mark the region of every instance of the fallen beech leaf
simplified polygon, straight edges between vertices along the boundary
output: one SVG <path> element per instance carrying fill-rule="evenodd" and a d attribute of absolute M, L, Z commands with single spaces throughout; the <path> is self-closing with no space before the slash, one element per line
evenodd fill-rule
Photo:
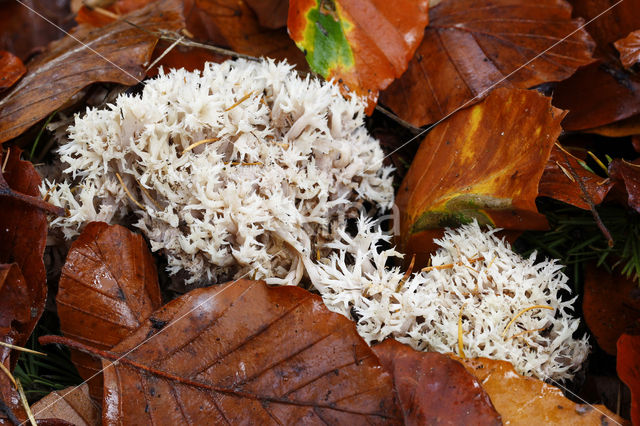
<path fill-rule="evenodd" d="M 609 175 L 614 182 L 624 188 L 627 194 L 628 205 L 640 213 L 640 164 L 636 164 L 620 159 L 614 159 L 609 165 Z"/>
<path fill-rule="evenodd" d="M 115 16 L 125 15 L 142 8 L 155 0 L 118 0 L 116 1 L 110 2 L 111 4 L 102 6 L 103 11 L 93 10 L 84 5 L 81 7 L 76 16 L 76 22 L 79 24 L 87 24 L 94 27 L 101 27 L 115 21 L 115 17 L 106 14 L 104 11 L 110 12 Z"/>
<path fill-rule="evenodd" d="M 534 2 L 523 0 L 485 0 L 480 2 L 472 0 L 444 1 L 429 11 L 430 21 L 423 40 L 404 75 L 381 94 L 381 101 L 405 120 L 416 126 L 421 126 L 441 119 L 457 109 L 478 102 L 496 85 L 529 88 L 546 82 L 559 81 L 569 77 L 579 66 L 592 62 L 591 55 L 594 45 L 586 32 L 582 29 L 549 51 L 544 51 L 573 32 L 584 22 L 580 19 L 571 20 L 571 7 L 562 0 L 545 0 Z M 527 63 L 539 55 L 533 62 Z"/>
<path fill-rule="evenodd" d="M 640 29 L 632 32 L 626 37 L 615 42 L 614 44 L 620 55 L 620 61 L 625 68 L 630 68 L 640 61 Z"/>
<path fill-rule="evenodd" d="M 83 343 L 101 349 L 109 349 L 117 344 L 161 306 L 161 298 L 157 282 L 158 278 L 154 261 L 142 236 L 135 234 L 120 226 L 110 226 L 101 222 L 93 222 L 88 225 L 70 248 L 61 276 L 56 300 L 62 334 Z M 88 379 L 100 371 L 100 362 L 85 354 L 72 351 L 72 359 L 82 377 Z M 102 393 L 102 376 L 98 375 L 89 381 L 92 396 L 100 401 Z"/>
<path fill-rule="evenodd" d="M 260 26 L 271 29 L 276 29 L 284 27 L 287 23 L 287 19 L 289 3 L 288 0 L 246 0 L 247 5 L 253 10 L 258 19 Z"/>
<path fill-rule="evenodd" d="M 30 408 L 37 419 L 54 418 L 64 420 L 76 426 L 96 426 L 100 424 L 100 408 L 91 398 L 89 394 L 89 386 L 85 383 L 78 387 L 74 387 L 52 392 L 41 399 Z"/>
<path fill-rule="evenodd" d="M 268 288 L 263 282 L 241 280 L 224 285 L 194 290 L 170 303 L 153 314 L 154 321 L 149 320 L 111 351 L 121 355 L 135 348 L 126 358 L 145 366 L 173 375 L 175 380 L 121 362 L 104 371 L 106 397 L 103 416 L 104 424 L 126 423 L 134 419 L 162 420 L 168 424 L 236 423 L 241 422 L 290 424 L 303 422 L 350 423 L 400 423 L 399 414 L 393 400 L 392 377 L 381 368 L 377 358 L 357 333 L 352 321 L 327 309 L 319 297 L 297 287 Z M 176 325 L 162 329 L 179 318 Z M 104 367 L 112 363 L 103 360 Z"/>
<path fill-rule="evenodd" d="M 633 279 L 623 277 L 618 273 L 613 274 L 604 269 L 591 264 L 586 269 L 584 283 L 583 313 L 587 325 L 602 349 L 612 355 L 616 355 L 616 342 L 625 329 L 640 318 L 640 290 Z"/>
<path fill-rule="evenodd" d="M 423 37 L 424 28 L 428 21 L 428 0 L 404 0 L 392 2 L 381 0 L 337 1 L 311 0 L 290 0 L 287 24 L 290 36 L 304 53 L 311 69 L 327 79 L 334 79 L 343 83 L 352 90 L 368 96 L 372 106 L 377 101 L 378 91 L 388 87 L 391 82 L 402 75 Z"/>
<path fill-rule="evenodd" d="M 609 124 L 590 129 L 583 130 L 583 132 L 597 134 L 608 137 L 623 137 L 636 135 L 640 135 L 640 114 L 637 114 L 628 118 Z"/>
<path fill-rule="evenodd" d="M 481 103 L 458 112 L 434 128 L 421 143 L 411 166 L 398 192 L 396 201 L 401 213 L 401 245 L 410 253 L 431 249 L 432 231 L 448 226 L 454 226 L 477 219 L 479 223 L 513 230 L 544 229 L 548 226 L 545 217 L 537 212 L 535 200 L 538 194 L 538 184 L 553 145 L 561 131 L 560 122 L 564 113 L 550 106 L 550 99 L 532 91 L 502 88 L 494 91 Z"/>
<path fill-rule="evenodd" d="M 44 209 L 58 211 L 52 206 L 46 203 L 39 197 L 40 178 L 31 162 L 20 160 L 21 150 L 11 146 L 4 171 L 0 176 L 0 198 L 2 205 L 0 212 L 0 263 L 17 263 L 25 282 L 28 300 L 24 302 L 29 310 L 29 319 L 18 319 L 20 326 L 11 343 L 23 347 L 32 332 L 44 309 L 47 292 L 45 271 L 43 257 L 47 234 L 47 219 Z M 0 299 L 0 311 L 11 312 L 12 300 Z M 12 356 L 12 368 L 18 359 Z"/>
<path fill-rule="evenodd" d="M 583 162 L 556 144 L 553 148 L 538 186 L 539 196 L 546 196 L 586 210 L 590 209 L 589 199 L 595 205 L 600 204 L 614 184 L 609 179 L 603 178 L 586 169 Z M 584 192 L 577 178 L 580 179 L 585 191 Z"/>
<path fill-rule="evenodd" d="M 640 323 L 636 322 L 629 330 L 620 336 L 617 343 L 617 371 L 620 378 L 629 388 L 632 394 L 631 409 L 631 416 L 632 424 L 636 425 L 640 424 Z"/>
<path fill-rule="evenodd" d="M 19 267 L 16 263 L 11 264 L 0 264 L 0 341 L 6 343 L 19 346 L 25 342 L 25 331 L 28 337 L 35 323 L 39 317 L 34 319 L 31 315 L 31 304 L 33 301 L 30 296 L 27 284 Z M 6 366 L 11 371 L 17 360 L 19 353 L 13 353 L 10 360 L 9 354 L 10 350 L 3 346 L 2 353 L 7 355 Z M 0 376 L 5 374 L 0 371 Z M 5 362 L 4 358 L 0 362 Z"/>
<path fill-rule="evenodd" d="M 388 339 L 372 348 L 383 366 L 392 373 L 395 389 L 406 425 L 445 424 L 502 424 L 500 416 L 493 406 L 490 399 L 476 378 L 467 372 L 461 364 L 442 354 L 434 352 L 419 352 L 392 339 Z"/>
<path fill-rule="evenodd" d="M 539 380 L 519 375 L 508 362 L 486 359 L 488 358 L 462 359 L 451 356 L 464 365 L 466 369 L 478 379 L 482 384 L 483 389 L 487 392 L 493 404 L 502 417 L 503 424 L 559 424 L 602 425 L 624 424 L 625 421 L 602 405 L 589 405 L 577 404 L 564 397 L 560 389 Z"/>
<path fill-rule="evenodd" d="M 46 51 L 29 64 L 27 73 L 0 102 L 0 142 L 8 140 L 18 135 L 62 105 L 73 95 L 91 83 L 108 81 L 131 85 L 136 83 L 144 77 L 144 63 L 148 62 L 157 40 L 156 36 L 144 31 L 165 30 L 176 30 L 185 24 L 181 14 L 181 4 L 179 0 L 162 0 L 127 16 L 127 20 L 141 28 L 135 27 L 125 21 L 118 21 L 98 29 L 87 26 L 78 26 L 72 33 L 75 39 L 69 36 L 50 44 Z M 97 56 L 96 51 L 104 57 Z"/>
<path fill-rule="evenodd" d="M 19 58 L 9 52 L 4 51 L 0 51 L 0 89 L 5 89 L 12 86 L 26 72 L 26 68 Z"/>

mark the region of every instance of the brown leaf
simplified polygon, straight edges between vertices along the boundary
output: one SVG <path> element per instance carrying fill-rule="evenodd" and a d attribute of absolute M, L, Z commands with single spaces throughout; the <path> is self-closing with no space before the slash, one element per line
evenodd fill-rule
<path fill-rule="evenodd" d="M 56 300 L 62 333 L 80 342 L 101 349 L 110 349 L 117 344 L 161 306 L 161 298 L 157 282 L 158 278 L 154 261 L 143 238 L 120 226 L 110 226 L 101 222 L 92 222 L 86 226 L 79 238 L 72 244 L 62 271 Z M 100 362 L 82 352 L 72 352 L 72 358 L 83 378 L 88 379 L 100 371 Z M 98 375 L 89 381 L 92 396 L 100 401 L 102 393 L 102 376 Z"/>
<path fill-rule="evenodd" d="M 640 424 L 640 322 L 636 322 L 633 326 L 618 339 L 617 346 L 617 371 L 620 378 L 629 388 L 632 394 L 631 409 L 631 416 L 632 424 L 636 425 Z"/>
<path fill-rule="evenodd" d="M 608 137 L 623 137 L 636 135 L 640 135 L 640 114 L 637 114 L 628 118 L 609 124 L 590 129 L 585 129 L 584 132 L 597 134 Z"/>
<path fill-rule="evenodd" d="M 616 184 L 625 189 L 627 196 L 628 205 L 640 213 L 640 164 L 631 163 L 621 159 L 614 159 L 609 165 L 609 173 L 610 177 Z"/>
<path fill-rule="evenodd" d="M 481 103 L 458 112 L 434 128 L 423 141 L 398 192 L 396 201 L 401 213 L 401 243 L 408 253 L 420 253 L 431 248 L 432 231 L 447 226 L 454 226 L 477 219 L 480 224 L 487 224 L 512 230 L 545 229 L 547 225 L 545 217 L 537 212 L 535 200 L 538 194 L 538 184 L 553 145 L 561 130 L 559 125 L 564 113 L 550 106 L 550 99 L 532 91 L 502 88 L 494 91 Z"/>
<path fill-rule="evenodd" d="M 11 53 L 6 51 L 0 51 L 0 89 L 5 89 L 12 86 L 26 72 L 26 68 L 20 59 Z"/>
<path fill-rule="evenodd" d="M 116 354 L 129 354 L 125 357 L 139 366 L 121 361 L 116 365 L 103 360 L 104 366 L 114 365 L 104 371 L 106 396 L 103 417 L 104 424 L 125 424 L 132 421 L 153 422 L 161 421 L 168 424 L 211 424 L 247 422 L 257 424 L 327 423 L 332 424 L 400 424 L 399 414 L 393 400 L 392 377 L 382 369 L 377 358 L 357 333 L 353 322 L 338 314 L 328 311 L 319 297 L 297 287 L 268 288 L 263 282 L 240 280 L 224 285 L 194 290 L 164 306 L 131 335 L 111 351 Z"/>
<path fill-rule="evenodd" d="M 16 263 L 19 267 L 25 283 L 28 300 L 24 302 L 29 310 L 29 320 L 15 319 L 21 323 L 12 343 L 23 347 L 34 328 L 44 309 L 47 292 L 45 271 L 43 257 L 47 233 L 47 219 L 41 205 L 50 206 L 39 198 L 40 178 L 31 162 L 20 160 L 21 150 L 13 146 L 9 151 L 5 167 L 0 179 L 0 198 L 2 205 L 0 212 L 0 263 Z M 14 303 L 6 299 L 0 299 L 0 311 L 11 310 L 7 303 Z M 18 356 L 13 356 L 11 365 L 13 368 Z"/>
<path fill-rule="evenodd" d="M 76 426 L 95 426 L 100 425 L 100 407 L 91 398 L 89 394 L 89 386 L 85 383 L 78 387 L 72 387 L 57 391 L 54 391 L 41 399 L 30 408 L 37 419 L 54 418 L 64 420 Z"/>
<path fill-rule="evenodd" d="M 6 141 L 18 135 L 62 105 L 72 96 L 86 86 L 95 82 L 114 82 L 131 85 L 136 83 L 145 76 L 143 64 L 147 63 L 158 39 L 144 30 L 177 30 L 185 24 L 181 14 L 181 2 L 177 0 L 162 0 L 127 16 L 128 20 L 141 28 L 135 27 L 125 21 L 118 21 L 101 28 L 95 28 L 80 25 L 73 32 L 73 38 L 69 36 L 50 44 L 46 51 L 29 64 L 27 73 L 0 102 L 0 141 Z"/>
<path fill-rule="evenodd" d="M 421 126 L 441 119 L 459 108 L 473 104 L 483 98 L 494 85 L 528 88 L 547 82 L 560 81 L 570 76 L 579 66 L 589 63 L 594 45 L 586 32 L 582 29 L 547 52 L 546 50 L 577 29 L 584 21 L 571 18 L 571 8 L 563 0 L 545 0 L 534 2 L 523 0 L 502 0 L 492 1 L 456 0 L 441 2 L 429 11 L 430 22 L 422 42 L 404 75 L 381 94 L 381 102 L 393 109 L 400 117 L 414 125 Z"/>
<path fill-rule="evenodd" d="M 286 26 L 289 2 L 288 0 L 246 0 L 247 5 L 253 10 L 258 19 L 260 26 L 271 29 L 277 29 Z"/>
<path fill-rule="evenodd" d="M 615 41 L 614 44 L 620 55 L 620 61 L 625 68 L 630 68 L 640 61 L 640 30 L 636 30 L 628 34 L 625 38 Z"/>
<path fill-rule="evenodd" d="M 493 404 L 502 417 L 503 424 L 556 424 L 605 425 L 623 424 L 624 420 L 601 405 L 589 405 L 577 404 L 564 397 L 560 389 L 536 379 L 519 375 L 508 362 L 492 360 L 486 358 L 462 359 L 452 356 L 463 364 L 467 370 L 481 382 L 484 389 L 488 394 Z"/>
<path fill-rule="evenodd" d="M 476 378 L 467 372 L 461 364 L 442 354 L 434 352 L 419 352 L 392 339 L 387 339 L 383 343 L 373 346 L 373 350 L 384 367 L 393 374 L 394 386 L 406 425 L 459 424 L 490 425 L 502 424 L 500 416 L 496 411 L 489 398 Z"/>
<path fill-rule="evenodd" d="M 586 169 L 583 162 L 557 144 L 553 148 L 538 187 L 539 195 L 549 197 L 586 210 L 590 209 L 589 201 L 595 205 L 600 204 L 614 184 L 609 179 L 603 178 Z M 583 190 L 578 180 L 582 181 Z"/>
<path fill-rule="evenodd" d="M 622 276 L 618 273 L 613 274 L 603 268 L 598 268 L 591 263 L 586 269 L 584 281 L 583 313 L 587 325 L 601 348 L 611 355 L 616 355 L 616 342 L 625 329 L 632 324 L 635 320 L 640 319 L 640 290 L 634 280 Z"/>

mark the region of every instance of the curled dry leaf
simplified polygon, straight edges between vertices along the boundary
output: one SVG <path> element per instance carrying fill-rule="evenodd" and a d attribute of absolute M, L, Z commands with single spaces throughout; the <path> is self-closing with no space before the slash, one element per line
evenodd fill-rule
<path fill-rule="evenodd" d="M 626 328 L 640 318 L 640 290 L 633 279 L 623 277 L 618 273 L 613 274 L 603 268 L 598 268 L 594 265 L 589 265 L 586 270 L 584 282 L 583 314 L 588 327 L 597 340 L 598 344 L 603 350 L 612 355 L 616 355 L 616 342 Z"/>
<path fill-rule="evenodd" d="M 314 0 L 291 0 L 287 24 L 290 36 L 304 53 L 311 69 L 327 79 L 334 79 L 343 83 L 351 89 L 369 98 L 370 105 L 374 105 L 377 100 L 379 90 L 386 88 L 392 81 L 402 75 L 423 37 L 423 31 L 428 21 L 428 0 L 404 0 L 391 2 L 383 0 L 334 1 Z"/>
<path fill-rule="evenodd" d="M 565 150 L 557 143 L 553 148 L 538 186 L 539 196 L 546 196 L 586 210 L 590 209 L 590 201 L 594 205 L 600 204 L 614 184 L 609 179 L 603 178 L 586 169 L 585 163 Z"/>
<path fill-rule="evenodd" d="M 444 424 L 459 424 L 492 425 L 502 424 L 500 416 L 493 406 L 488 396 L 476 378 L 467 372 L 461 364 L 447 356 L 436 352 L 419 352 L 392 339 L 387 339 L 383 343 L 373 346 L 373 350 L 384 367 L 392 373 L 394 385 L 400 407 L 404 415 L 405 425 Z"/>
<path fill-rule="evenodd" d="M 496 85 L 529 88 L 543 83 L 562 80 L 568 77 L 580 66 L 592 62 L 591 55 L 594 45 L 586 32 L 578 27 L 584 22 L 580 19 L 571 19 L 571 7 L 562 0 L 545 0 L 534 2 L 526 0 L 503 0 L 491 1 L 458 0 L 441 2 L 429 11 L 430 23 L 425 32 L 424 38 L 404 75 L 381 94 L 381 102 L 393 109 L 400 117 L 416 126 L 421 126 L 441 119 L 459 108 L 478 102 Z M 565 41 L 559 42 L 571 34 Z"/>
<path fill-rule="evenodd" d="M 620 55 L 620 61 L 625 68 L 630 68 L 640 61 L 640 29 L 632 32 L 626 37 L 615 42 L 614 44 Z"/>
<path fill-rule="evenodd" d="M 640 163 L 636 162 L 628 162 L 622 159 L 614 159 L 609 165 L 609 174 L 613 182 L 614 182 L 626 191 L 628 205 L 640 213 Z"/>
<path fill-rule="evenodd" d="M 631 405 L 631 416 L 632 424 L 636 425 L 640 424 L 640 322 L 636 322 L 629 330 L 620 336 L 617 343 L 617 372 L 621 380 L 628 386 L 631 391 L 632 396 Z"/>
<path fill-rule="evenodd" d="M 56 299 L 61 330 L 64 335 L 85 344 L 101 349 L 110 349 L 143 323 L 161 304 L 157 273 L 154 261 L 142 236 L 135 234 L 120 226 L 110 226 L 101 222 L 91 222 L 71 247 L 60 278 L 58 294 Z M 100 371 L 100 362 L 85 354 L 73 351 L 72 359 L 85 381 Z M 92 396 L 100 401 L 102 394 L 102 376 L 98 375 L 89 381 Z"/>
<path fill-rule="evenodd" d="M 624 420 L 601 405 L 589 405 L 577 404 L 564 397 L 560 389 L 539 380 L 519 375 L 508 362 L 504 361 L 491 360 L 486 358 L 462 359 L 452 356 L 464 365 L 468 372 L 475 376 L 482 384 L 483 389 L 487 392 L 494 406 L 501 416 L 504 424 L 573 424 L 601 426 L 606 425 L 625 424 Z"/>
<path fill-rule="evenodd" d="M 20 59 L 11 53 L 9 52 L 0 50 L 0 90 L 10 87 L 26 72 L 26 68 Z"/>
<path fill-rule="evenodd" d="M 84 25 L 78 27 L 72 32 L 73 37 L 69 36 L 50 44 L 45 52 L 28 65 L 26 74 L 0 102 L 0 141 L 6 141 L 18 135 L 62 105 L 72 96 L 86 86 L 95 82 L 114 82 L 131 85 L 136 83 L 145 76 L 143 64 L 148 62 L 157 40 L 156 36 L 146 31 L 167 30 L 177 30 L 185 24 L 181 14 L 181 2 L 177 0 L 162 0 L 126 16 L 129 22 L 118 21 L 101 28 L 94 28 Z"/>
<path fill-rule="evenodd" d="M 124 355 L 138 366 L 120 360 L 116 365 L 104 360 L 105 395 L 103 419 L 104 424 L 126 424 L 133 421 L 174 424 L 232 423 L 247 422 L 258 424 L 326 423 L 333 424 L 398 424 L 401 420 L 393 399 L 392 378 L 382 367 L 373 352 L 359 336 L 353 323 L 343 316 L 329 311 L 320 298 L 298 287 L 269 288 L 262 282 L 240 280 L 225 285 L 194 290 L 166 305 L 110 352 Z"/>
<path fill-rule="evenodd" d="M 502 88 L 494 91 L 481 103 L 458 112 L 434 128 L 423 141 L 398 192 L 396 201 L 401 213 L 401 243 L 407 253 L 422 253 L 431 249 L 434 232 L 446 226 L 454 226 L 476 220 L 481 224 L 487 224 L 512 230 L 545 229 L 547 225 L 545 217 L 537 212 L 535 200 L 538 194 L 538 184 L 553 145 L 561 130 L 560 123 L 564 112 L 550 106 L 550 99 L 532 91 Z"/>
<path fill-rule="evenodd" d="M 56 418 L 77 426 L 98 426 L 100 423 L 100 407 L 91 398 L 89 394 L 89 387 L 86 383 L 76 387 L 72 387 L 57 391 L 52 392 L 41 399 L 30 408 L 37 419 Z"/>

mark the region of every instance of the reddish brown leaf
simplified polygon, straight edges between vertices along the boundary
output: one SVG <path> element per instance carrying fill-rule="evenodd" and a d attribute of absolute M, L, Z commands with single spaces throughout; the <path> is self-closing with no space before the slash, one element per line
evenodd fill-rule
<path fill-rule="evenodd" d="M 379 90 L 385 89 L 395 79 L 402 75 L 422 39 L 424 28 L 428 21 L 428 0 L 405 0 L 390 2 L 382 0 L 361 0 L 357 1 L 291 0 L 287 24 L 290 36 L 304 53 L 311 69 L 326 79 L 334 79 L 344 84 L 350 89 L 368 97 L 371 110 L 377 100 Z"/>
<path fill-rule="evenodd" d="M 609 137 L 623 137 L 635 135 L 640 135 L 640 114 L 637 114 L 628 118 L 606 125 L 584 130 L 586 132 Z"/>
<path fill-rule="evenodd" d="M 98 426 L 100 423 L 100 407 L 90 398 L 88 385 L 86 383 L 76 388 L 68 388 L 58 391 L 54 391 L 44 397 L 31 407 L 31 409 L 37 419 L 54 418 L 67 421 L 71 424 L 78 426 Z"/>
<path fill-rule="evenodd" d="M 621 159 L 614 159 L 609 165 L 609 173 L 610 177 L 616 184 L 625 189 L 627 196 L 628 205 L 640 213 L 640 164 L 631 163 Z"/>
<path fill-rule="evenodd" d="M 636 322 L 632 328 L 620 336 L 617 343 L 617 371 L 620 378 L 630 389 L 632 394 L 631 409 L 631 420 L 634 425 L 640 424 L 640 323 Z"/>
<path fill-rule="evenodd" d="M 24 334 L 30 332 L 38 318 L 32 318 L 31 313 L 31 300 L 27 284 L 18 265 L 14 263 L 12 264 L 0 264 L 0 341 L 15 345 L 19 345 L 25 342 L 25 338 Z M 14 353 L 12 362 L 7 358 L 6 366 L 11 370 L 17 359 L 17 354 Z M 0 375 L 5 374 L 0 371 Z M 10 353 L 7 349 L 6 354 Z"/>
<path fill-rule="evenodd" d="M 632 32 L 626 37 L 615 42 L 614 44 L 620 55 L 620 61 L 625 68 L 631 68 L 635 64 L 640 62 L 640 29 Z"/>
<path fill-rule="evenodd" d="M 554 45 L 577 29 L 582 22 L 578 19 L 571 20 L 571 8 L 563 0 L 545 0 L 534 2 L 523 0 L 503 0 L 491 1 L 458 0 L 441 2 L 430 10 L 430 22 L 422 42 L 404 75 L 381 94 L 381 102 L 392 108 L 400 117 L 414 125 L 419 126 L 434 122 L 461 107 L 473 104 L 483 98 L 495 85 L 528 88 L 547 82 L 563 80 L 569 76 L 580 66 L 590 62 L 594 45 L 585 30 L 580 30 L 559 45 Z"/>
<path fill-rule="evenodd" d="M 377 358 L 357 333 L 353 322 L 338 314 L 328 311 L 319 297 L 297 287 L 268 288 L 263 282 L 241 280 L 224 285 L 194 290 L 163 307 L 126 339 L 111 351 L 116 354 L 130 353 L 125 357 L 139 367 L 123 361 L 104 371 L 106 396 L 103 417 L 104 424 L 125 424 L 132 421 L 153 422 L 161 421 L 168 424 L 213 424 L 246 422 L 256 424 L 328 423 L 333 424 L 400 424 L 399 414 L 393 400 L 392 377 L 382 369 Z"/>
<path fill-rule="evenodd" d="M 142 65 L 148 61 L 157 41 L 155 36 L 145 31 L 166 30 L 176 30 L 185 25 L 181 13 L 181 4 L 179 0 L 162 0 L 127 16 L 127 20 L 141 28 L 138 28 L 124 21 L 118 21 L 98 29 L 87 26 L 78 26 L 73 33 L 74 39 L 69 36 L 50 44 L 46 51 L 29 64 L 27 73 L 0 102 L 0 141 L 5 141 L 18 135 L 62 105 L 72 96 L 86 86 L 94 82 L 106 81 L 132 85 L 144 77 L 144 69 Z"/>
<path fill-rule="evenodd" d="M 12 86 L 26 72 L 26 68 L 20 59 L 11 53 L 4 51 L 0 51 L 0 89 L 5 89 Z"/>
<path fill-rule="evenodd" d="M 613 185 L 610 180 L 599 176 L 586 169 L 583 162 L 556 144 L 552 150 L 551 155 L 545 166 L 544 172 L 538 186 L 539 196 L 546 196 L 586 210 L 590 209 L 589 201 L 595 205 L 601 203 Z M 582 181 L 583 190 L 578 180 Z"/>
<path fill-rule="evenodd" d="M 42 204 L 47 205 L 39 197 L 40 178 L 32 164 L 27 161 L 20 160 L 21 151 L 15 147 L 11 147 L 5 167 L 0 179 L 0 199 L 2 206 L 0 213 L 0 263 L 17 263 L 24 278 L 28 299 L 25 303 L 30 312 L 29 321 L 17 320 L 22 323 L 14 338 L 14 344 L 21 346 L 25 344 L 43 311 L 47 293 L 45 272 L 43 257 L 47 233 L 47 220 L 45 212 L 40 208 Z M 11 300 L 0 299 L 0 311 L 11 312 Z M 18 358 L 12 357 L 12 367 Z"/>
<path fill-rule="evenodd" d="M 409 253 L 428 251 L 433 230 L 469 222 L 476 219 L 481 223 L 513 230 L 545 229 L 547 225 L 545 217 L 537 212 L 535 200 L 538 194 L 538 184 L 553 145 L 561 130 L 560 123 L 564 113 L 550 106 L 550 99 L 532 91 L 502 88 L 494 91 L 481 103 L 458 112 L 434 128 L 423 141 L 398 192 L 396 201 L 401 213 L 401 243 Z"/>
<path fill-rule="evenodd" d="M 101 222 L 91 222 L 71 247 L 62 271 L 56 300 L 62 333 L 80 342 L 102 349 L 109 349 L 117 344 L 161 306 L 161 298 L 157 282 L 158 278 L 154 261 L 143 238 L 120 226 L 110 226 Z M 83 378 L 87 379 L 100 371 L 100 362 L 83 353 L 73 352 L 72 358 Z M 102 393 L 102 376 L 98 375 L 89 382 L 93 396 L 100 400 Z"/>
<path fill-rule="evenodd" d="M 640 290 L 634 280 L 622 276 L 618 273 L 613 274 L 602 268 L 598 268 L 594 265 L 589 265 L 586 270 L 584 284 L 583 312 L 586 323 L 597 341 L 599 346 L 608 353 L 614 355 L 616 354 L 616 342 L 625 329 L 632 324 L 635 320 L 640 319 Z"/>
<path fill-rule="evenodd" d="M 476 378 L 465 370 L 464 366 L 445 355 L 433 352 L 419 352 L 392 339 L 387 339 L 382 343 L 374 346 L 373 350 L 384 367 L 393 374 L 394 386 L 406 425 L 445 424 L 460 424 L 491 425 L 502 424 L 500 417 L 493 406 L 490 399 Z"/>
<path fill-rule="evenodd" d="M 464 365 L 468 371 L 478 379 L 489 396 L 493 404 L 502 417 L 503 424 L 541 424 L 605 425 L 624 424 L 625 421 L 602 405 L 589 405 L 577 404 L 564 397 L 560 389 L 539 380 L 519 375 L 508 362 L 492 360 L 486 358 L 466 359 L 461 359 L 454 357 Z"/>
<path fill-rule="evenodd" d="M 102 8 L 103 11 L 90 9 L 86 6 L 81 7 L 76 16 L 76 22 L 80 24 L 86 24 L 95 27 L 101 27 L 115 21 L 115 18 L 103 12 L 104 11 L 110 12 L 115 16 L 124 15 L 144 7 L 155 0 L 117 0 L 111 4 Z"/>
<path fill-rule="evenodd" d="M 260 25 L 263 27 L 271 29 L 277 29 L 286 26 L 287 20 L 288 8 L 289 4 L 288 0 L 246 0 L 247 5 L 253 10 L 257 17 Z"/>

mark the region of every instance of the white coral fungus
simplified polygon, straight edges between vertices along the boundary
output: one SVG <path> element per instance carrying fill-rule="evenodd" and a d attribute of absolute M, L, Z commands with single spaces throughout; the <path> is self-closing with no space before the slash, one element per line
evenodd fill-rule
<path fill-rule="evenodd" d="M 319 264 L 312 275 L 317 287 L 322 290 L 324 300 L 329 308 L 356 320 L 359 333 L 370 343 L 391 336 L 420 350 L 459 353 L 459 344 L 463 345 L 463 354 L 469 357 L 487 357 L 511 362 L 519 373 L 557 380 L 571 378 L 587 356 L 589 349 L 586 336 L 581 339 L 571 338 L 580 323 L 568 313 L 574 300 L 562 300 L 559 291 L 570 291 L 560 265 L 552 261 L 535 262 L 535 255 L 525 259 L 514 252 L 501 240 L 494 235 L 495 231 L 483 232 L 476 222 L 454 230 L 447 230 L 443 238 L 435 241 L 442 247 L 431 257 L 432 267 L 407 278 L 399 269 L 384 268 L 389 258 L 402 256 L 394 250 L 380 250 L 378 244 L 387 238 L 369 220 L 362 218 L 359 223 L 359 232 L 354 238 L 342 232 L 342 242 L 332 244 L 338 251 Z M 459 320 L 463 330 L 458 330 Z"/>
<path fill-rule="evenodd" d="M 286 63 L 238 61 L 206 65 L 202 72 L 172 71 L 146 83 L 141 95 L 122 95 L 106 109 L 89 109 L 68 128 L 68 142 L 58 149 L 69 177 L 65 182 L 45 182 L 42 193 L 50 192 L 51 202 L 69 209 L 69 217 L 55 219 L 51 225 L 62 228 L 68 238 L 73 236 L 89 221 L 119 222 L 133 210 L 139 219 L 136 224 L 150 240 L 152 249 L 166 251 L 170 273 L 187 270 L 191 281 L 214 281 L 251 272 L 250 276 L 278 284 L 297 284 L 303 276 L 304 266 L 330 236 L 326 236 L 332 212 L 347 209 L 356 201 L 367 200 L 386 209 L 392 204 L 391 168 L 382 167 L 383 153 L 377 141 L 364 128 L 364 101 L 356 96 L 345 100 L 336 85 L 309 78 L 301 79 Z"/>

